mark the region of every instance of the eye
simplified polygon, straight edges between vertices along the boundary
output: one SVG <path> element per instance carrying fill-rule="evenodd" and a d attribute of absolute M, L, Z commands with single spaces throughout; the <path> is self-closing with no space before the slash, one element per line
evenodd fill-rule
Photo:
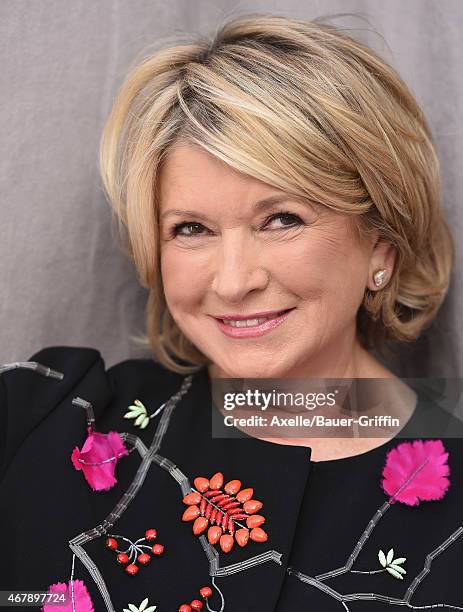
<path fill-rule="evenodd" d="M 266 221 L 264 228 L 271 221 L 275 219 L 280 219 L 285 222 L 279 227 L 274 228 L 276 229 L 286 229 L 298 226 L 304 224 L 302 220 L 298 215 L 285 211 L 271 215 Z"/>
<path fill-rule="evenodd" d="M 197 222 L 183 222 L 174 225 L 170 231 L 170 237 L 175 238 L 176 236 L 191 237 L 206 235 L 205 226 Z M 264 225 L 265 228 L 269 223 L 275 219 L 279 219 L 283 222 L 281 226 L 273 229 L 279 230 L 282 229 L 288 229 L 299 226 L 304 224 L 303 220 L 298 215 L 283 210 L 282 212 L 276 213 L 268 217 Z"/>
<path fill-rule="evenodd" d="M 192 236 L 201 235 L 201 231 L 195 231 L 205 227 L 201 223 L 193 222 L 182 222 L 184 223 L 175 224 L 172 228 L 170 232 L 171 237 L 174 237 L 178 235 L 187 237 Z M 182 229 L 192 229 L 192 231 L 183 232 Z"/>

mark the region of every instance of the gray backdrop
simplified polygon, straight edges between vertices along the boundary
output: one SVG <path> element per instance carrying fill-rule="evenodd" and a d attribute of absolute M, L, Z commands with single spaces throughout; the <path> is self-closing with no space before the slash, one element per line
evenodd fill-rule
<path fill-rule="evenodd" d="M 138 286 L 132 265 L 116 247 L 111 236 L 110 214 L 97 171 L 98 141 L 114 95 L 134 57 L 146 46 L 169 34 L 199 31 L 205 33 L 216 28 L 224 17 L 247 11 L 263 10 L 309 19 L 325 14 L 352 12 L 359 15 L 339 17 L 333 21 L 380 52 L 399 71 L 420 102 L 430 122 L 442 164 L 444 203 L 457 243 L 456 266 L 451 291 L 435 323 L 418 343 L 402 347 L 385 361 L 401 376 L 457 376 L 461 370 L 463 339 L 459 318 L 463 300 L 462 273 L 463 247 L 459 242 L 463 217 L 461 199 L 463 190 L 461 137 L 463 132 L 461 115 L 463 86 L 461 75 L 463 7 L 462 0 L 384 0 L 253 1 L 247 2 L 192 0 L 46 0 L 42 1 L 4 0 L 0 3 L 1 90 L 4 98 L 0 117 L 2 152 L 0 163 L 1 198 L 0 213 L 0 363 L 25 359 L 44 346 L 60 344 L 97 347 L 108 365 L 143 354 L 131 341 L 128 334 L 142 333 L 146 292 Z"/>

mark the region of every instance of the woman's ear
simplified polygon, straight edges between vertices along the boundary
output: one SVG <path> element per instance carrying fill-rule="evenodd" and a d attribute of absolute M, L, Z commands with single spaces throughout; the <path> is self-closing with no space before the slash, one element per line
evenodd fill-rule
<path fill-rule="evenodd" d="M 367 281 L 367 288 L 373 291 L 376 291 L 384 288 L 392 276 L 394 268 L 396 255 L 396 250 L 393 245 L 377 237 L 373 247 L 370 258 L 369 269 Z"/>

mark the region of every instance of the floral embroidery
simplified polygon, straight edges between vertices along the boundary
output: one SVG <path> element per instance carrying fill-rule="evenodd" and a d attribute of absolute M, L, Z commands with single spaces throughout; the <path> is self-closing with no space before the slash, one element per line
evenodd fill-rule
<path fill-rule="evenodd" d="M 156 610 L 157 606 L 155 605 L 147 607 L 149 602 L 147 597 L 145 598 L 138 607 L 131 603 L 128 604 L 128 608 L 124 608 L 122 612 L 153 612 Z"/>
<path fill-rule="evenodd" d="M 198 611 L 202 610 L 204 606 L 203 601 L 197 599 L 193 599 L 189 604 L 185 603 L 181 604 L 178 609 L 178 612 L 191 612 Z M 210 611 L 211 609 L 206 601 L 212 596 L 212 588 L 208 586 L 204 586 L 199 589 L 199 594 L 201 598 L 205 601 L 207 606 Z"/>
<path fill-rule="evenodd" d="M 153 542 L 157 537 L 157 530 L 151 528 L 145 531 L 145 538 L 140 538 L 134 542 L 123 536 L 110 534 L 106 541 L 106 547 L 117 553 L 117 562 L 125 567 L 125 571 L 130 575 L 134 575 L 138 573 L 139 569 L 135 562 L 136 561 L 142 565 L 146 565 L 151 561 L 151 557 L 149 553 L 143 551 L 143 549 L 147 550 L 155 556 L 161 556 L 164 552 L 164 546 L 158 543 L 149 545 L 141 543 L 146 541 Z M 118 550 L 118 542 L 116 538 L 119 538 L 130 544 L 125 551 Z"/>
<path fill-rule="evenodd" d="M 147 410 L 143 403 L 139 400 L 135 399 L 133 404 L 129 406 L 129 410 L 125 415 L 124 413 L 124 418 L 129 419 L 135 419 L 134 424 L 142 429 L 146 428 L 149 423 L 149 417 L 147 414 Z"/>
<path fill-rule="evenodd" d="M 406 574 L 406 570 L 400 566 L 406 561 L 405 557 L 394 559 L 394 550 L 392 547 L 388 552 L 387 557 L 381 549 L 378 553 L 378 558 L 381 565 L 383 569 L 371 570 L 354 570 L 350 569 L 351 573 L 366 574 L 373 574 L 380 573 L 386 571 L 395 577 L 399 579 L 403 579 L 402 574 Z"/>
<path fill-rule="evenodd" d="M 223 552 L 228 553 L 232 549 L 234 542 L 233 535 L 240 547 L 245 547 L 250 539 L 256 542 L 265 542 L 268 538 L 266 532 L 260 527 L 265 521 L 265 517 L 256 513 L 264 506 L 260 501 L 253 499 L 253 488 L 241 489 L 241 480 L 230 480 L 222 490 L 224 480 L 222 472 L 218 472 L 209 480 L 203 477 L 197 477 L 194 481 L 195 488 L 183 498 L 183 503 L 188 506 L 182 517 L 182 521 L 194 521 L 192 529 L 195 535 L 200 535 L 208 528 L 207 534 L 209 543 L 214 544 L 219 543 Z M 246 527 L 240 521 L 246 518 Z M 235 524 L 240 528 L 235 531 Z"/>
<path fill-rule="evenodd" d="M 384 468 L 382 486 L 385 493 L 391 496 L 391 503 L 398 501 L 411 506 L 417 505 L 422 501 L 438 500 L 443 498 L 450 484 L 448 477 L 450 467 L 446 464 L 448 456 L 441 440 L 415 440 L 411 442 L 404 442 L 387 452 L 386 464 Z M 401 487 L 405 479 L 415 471 L 417 472 L 410 486 Z"/>
<path fill-rule="evenodd" d="M 48 592 L 69 595 L 68 603 L 58 605 L 60 612 L 72 612 L 74 609 L 77 612 L 94 612 L 93 602 L 83 581 L 78 579 L 79 580 L 70 580 L 68 584 L 60 582 L 54 584 L 49 587 Z M 57 603 L 51 603 L 49 604 L 45 604 L 42 608 L 42 612 L 56 612 L 57 607 Z M 72 598 L 74 601 L 74 608 L 73 605 Z"/>
<path fill-rule="evenodd" d="M 133 424 L 141 429 L 145 429 L 149 423 L 150 419 L 151 419 L 158 415 L 167 403 L 163 403 L 155 412 L 148 416 L 147 410 L 143 403 L 139 399 L 135 399 L 132 405 L 129 406 L 129 410 L 125 415 L 124 413 L 124 418 L 129 419 L 135 419 Z"/>
<path fill-rule="evenodd" d="M 399 580 L 407 573 L 401 566 L 406 560 L 403 556 L 394 560 L 394 548 L 389 549 L 387 556 L 381 549 L 377 556 L 383 569 L 366 572 L 360 572 L 352 568 L 370 535 L 388 510 L 398 501 L 410 506 L 417 506 L 421 501 L 442 499 L 450 484 L 448 477 L 447 453 L 441 440 L 425 441 L 420 440 L 412 443 L 402 443 L 388 453 L 381 486 L 389 498 L 376 511 L 361 535 L 344 565 L 322 574 L 309 576 L 291 567 L 287 567 L 287 572 L 307 584 L 326 593 L 341 603 L 345 610 L 349 612 L 348 601 L 375 600 L 394 605 L 405 605 L 411 608 L 448 607 L 454 609 L 463 609 L 446 603 L 434 603 L 424 606 L 414 606 L 411 602 L 414 593 L 419 585 L 432 570 L 431 563 L 463 534 L 463 530 L 460 526 L 447 538 L 425 556 L 423 570 L 416 575 L 402 597 L 391 597 L 381 593 L 364 592 L 343 594 L 324 584 L 328 579 L 348 572 L 375 573 L 386 571 Z M 183 501 L 187 506 L 182 518 L 187 521 L 194 520 L 193 530 L 196 535 L 201 535 L 209 524 L 208 539 L 210 544 L 215 544 L 219 539 L 223 551 L 228 553 L 233 544 L 234 521 L 245 517 L 247 527 L 252 530 L 257 529 L 257 537 L 253 538 L 248 535 L 242 544 L 237 538 L 238 545 L 245 545 L 249 538 L 258 541 L 267 541 L 267 535 L 259 526 L 265 522 L 265 518 L 257 514 L 263 503 L 253 499 L 253 488 L 241 489 L 241 481 L 231 480 L 223 488 L 223 475 L 218 472 L 209 480 L 200 476 L 194 480 L 195 488 L 190 487 L 190 492 L 184 496 Z M 268 551 L 239 563 L 221 567 L 218 562 L 218 558 L 206 553 L 210 562 L 211 581 L 216 589 L 215 578 L 218 574 L 223 577 L 268 561 L 280 562 L 281 554 L 276 551 Z M 124 510 L 125 504 L 110 514 L 111 520 L 69 541 L 78 549 L 82 536 L 107 533 L 107 526 L 113 524 Z M 157 462 L 181 484 L 188 482 L 186 475 L 168 459 L 157 455 Z M 183 610 L 201 609 L 201 600 L 193 600 L 188 604 L 181 604 Z M 109 600 L 109 594 L 105 585 L 101 581 L 98 585 L 103 595 Z M 140 612 L 133 603 L 123 612 Z M 224 596 L 219 592 L 221 599 L 220 612 L 224 609 Z M 143 458 L 143 446 L 140 440 L 137 448 Z M 187 385 L 182 385 L 181 392 L 174 396 L 177 401 Z M 170 411 L 162 424 L 164 434 Z M 146 599 L 139 605 L 146 609 L 148 603 Z M 159 448 L 161 435 L 153 449 Z M 212 527 L 219 527 L 220 533 L 216 529 L 212 537 Z M 257 521 L 257 527 L 252 527 L 252 519 Z M 127 501 L 134 497 L 134 493 L 130 492 Z M 144 474 L 148 468 L 148 463 L 144 468 Z M 205 541 L 201 541 L 206 551 Z"/>
<path fill-rule="evenodd" d="M 370 571 L 353 570 L 352 567 L 369 536 L 388 510 L 398 501 L 410 506 L 417 506 L 422 501 L 439 500 L 443 498 L 450 484 L 448 477 L 450 470 L 447 464 L 448 454 L 445 450 L 442 440 L 416 440 L 401 443 L 387 453 L 381 486 L 389 498 L 375 513 L 357 542 L 345 564 L 339 568 L 314 576 L 309 576 L 288 566 L 287 572 L 301 581 L 325 592 L 328 587 L 323 583 L 328 579 L 348 572 L 370 574 L 386 571 L 400 580 L 406 572 L 401 566 L 407 558 L 400 557 L 394 560 L 394 549 L 389 549 L 387 557 L 381 549 L 377 555 L 383 569 Z M 463 608 L 439 602 L 423 606 L 413 606 L 410 601 L 417 587 L 432 570 L 431 563 L 462 535 L 463 530 L 460 526 L 433 550 L 428 553 L 423 561 L 424 569 L 415 576 L 402 598 L 392 597 L 383 594 L 371 593 L 356 593 L 342 594 L 331 587 L 329 592 L 337 601 L 341 602 L 345 610 L 350 610 L 346 602 L 357 600 L 375 600 L 394 605 L 405 605 L 411 608 L 428 608 L 447 607 L 458 610 Z"/>
<path fill-rule="evenodd" d="M 387 557 L 381 549 L 378 553 L 378 558 L 380 563 L 385 570 L 395 577 L 399 579 L 403 579 L 402 574 L 406 574 L 406 570 L 400 566 L 407 560 L 403 557 L 398 558 L 394 560 L 394 550 L 392 547 L 388 552 Z"/>
<path fill-rule="evenodd" d="M 71 457 L 72 462 L 76 470 L 82 470 L 85 478 L 93 490 L 98 491 L 104 490 L 106 491 L 113 487 L 117 482 L 114 476 L 115 468 L 118 459 L 129 454 L 128 450 L 125 446 L 119 433 L 113 431 L 106 434 L 94 431 L 91 425 L 87 427 L 88 436 L 81 450 L 77 446 L 73 451 Z"/>

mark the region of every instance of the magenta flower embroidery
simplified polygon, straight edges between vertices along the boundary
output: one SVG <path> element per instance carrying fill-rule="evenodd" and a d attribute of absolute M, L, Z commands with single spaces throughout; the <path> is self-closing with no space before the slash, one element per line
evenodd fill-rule
<path fill-rule="evenodd" d="M 112 431 L 107 434 L 96 432 L 90 426 L 87 428 L 88 436 L 81 450 L 76 447 L 73 451 L 71 457 L 72 462 L 76 470 L 82 470 L 85 478 L 94 491 L 108 490 L 115 485 L 117 481 L 114 475 L 115 468 L 118 458 L 129 454 L 120 435 L 116 432 Z"/>
<path fill-rule="evenodd" d="M 422 501 L 438 500 L 443 498 L 450 484 L 448 477 L 450 469 L 447 463 L 448 455 L 441 440 L 417 440 L 401 443 L 387 453 L 385 466 L 383 470 L 383 478 L 381 485 L 386 494 L 392 496 L 391 503 L 398 501 L 411 506 L 416 506 Z"/>
<path fill-rule="evenodd" d="M 69 584 L 59 582 L 54 584 L 49 587 L 48 592 L 59 594 L 64 594 L 68 596 L 68 604 L 54 603 L 45 604 L 42 608 L 42 612 L 57 612 L 58 609 L 61 612 L 84 612 L 94 612 L 94 608 L 93 603 L 86 587 L 82 580 L 74 580 L 72 588 L 71 581 L 69 581 Z M 72 590 L 73 588 L 74 608 L 72 601 Z"/>

